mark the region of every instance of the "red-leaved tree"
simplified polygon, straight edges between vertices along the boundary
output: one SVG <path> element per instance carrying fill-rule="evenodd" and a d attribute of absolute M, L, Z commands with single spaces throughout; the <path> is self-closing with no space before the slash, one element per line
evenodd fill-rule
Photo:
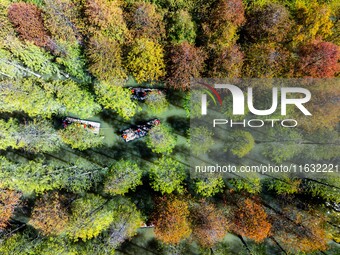
<path fill-rule="evenodd" d="M 193 231 L 192 235 L 198 242 L 201 246 L 206 247 L 212 247 L 218 242 L 222 240 L 226 234 L 228 229 L 228 221 L 224 213 L 213 204 L 203 200 L 198 203 L 194 203 L 191 209 L 191 215 L 192 221 Z"/>
<path fill-rule="evenodd" d="M 190 79 L 192 78 L 199 77 L 204 67 L 204 61 L 206 57 L 205 52 L 201 49 L 195 47 L 187 42 L 183 42 L 183 43 L 175 45 L 171 48 L 169 54 L 167 70 L 167 82 L 168 86 L 174 89 L 188 90 L 190 86 Z"/>
<path fill-rule="evenodd" d="M 243 63 L 244 54 L 236 43 L 235 45 L 221 49 L 221 51 L 215 52 L 212 54 L 212 58 L 208 74 L 210 77 L 217 78 L 223 78 L 227 77 L 229 78 L 240 77 L 241 75 Z"/>
<path fill-rule="evenodd" d="M 334 77 L 336 73 L 340 70 L 339 68 L 340 66 L 338 62 L 340 57 L 340 51 L 339 46 L 329 42 L 314 42 L 314 43 L 302 46 L 299 51 L 299 60 L 297 64 L 297 75 L 304 77 L 306 76 L 318 78 L 325 78 Z"/>
<path fill-rule="evenodd" d="M 21 39 L 31 41 L 38 46 L 43 47 L 47 46 L 49 41 L 49 37 L 44 27 L 43 20 L 41 14 L 41 12 L 35 5 L 27 3 L 20 2 L 18 3 L 14 3 L 9 7 L 8 12 L 8 17 L 11 22 L 14 26 Z"/>

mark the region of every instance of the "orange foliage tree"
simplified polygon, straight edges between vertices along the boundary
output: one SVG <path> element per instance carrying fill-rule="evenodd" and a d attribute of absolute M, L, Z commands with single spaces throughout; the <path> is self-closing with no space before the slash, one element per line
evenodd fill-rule
<path fill-rule="evenodd" d="M 156 10 L 156 6 L 151 3 L 139 2 L 135 2 L 129 9 L 126 15 L 127 24 L 131 32 L 133 37 L 144 37 L 153 39 L 158 40 L 165 36 L 165 28 L 162 15 Z"/>
<path fill-rule="evenodd" d="M 243 24 L 245 20 L 244 9 L 243 4 L 241 0 L 229 0 L 231 1 L 218 0 L 206 16 L 204 21 L 202 25 L 204 35 L 206 39 L 206 45 L 210 48 L 217 50 L 224 47 L 229 47 L 234 44 L 237 38 L 236 32 L 239 26 Z"/>
<path fill-rule="evenodd" d="M 93 34 L 99 32 L 106 36 L 121 42 L 126 39 L 128 30 L 125 22 L 123 16 L 123 11 L 121 7 L 121 2 L 116 0 L 112 1 L 106 0 L 87 0 L 85 6 L 85 14 L 87 17 L 87 21 L 89 25 L 89 32 Z"/>
<path fill-rule="evenodd" d="M 243 54 L 236 42 L 238 38 L 237 32 L 239 28 L 245 21 L 245 10 L 241 0 L 231 0 L 227 1 L 221 0 L 217 0 L 210 9 L 209 13 L 206 15 L 202 24 L 203 36 L 203 43 L 209 53 L 209 58 L 207 62 L 207 74 L 211 77 L 217 78 L 234 77 L 240 77 L 243 63 Z"/>
<path fill-rule="evenodd" d="M 195 203 L 191 209 L 191 214 L 193 229 L 193 236 L 198 242 L 198 243 L 204 247 L 211 247 L 215 244 L 223 239 L 227 232 L 228 228 L 228 221 L 224 213 L 213 204 L 203 200 L 198 203 Z"/>
<path fill-rule="evenodd" d="M 175 89 L 186 90 L 190 89 L 190 79 L 192 78 L 199 77 L 204 67 L 204 62 L 206 55 L 203 50 L 195 47 L 187 42 L 183 42 L 183 43 L 173 46 L 169 53 L 168 65 L 167 67 L 168 71 L 167 82 L 168 86 Z"/>
<path fill-rule="evenodd" d="M 54 234 L 58 234 L 62 232 L 66 226 L 68 221 L 68 216 L 66 208 L 64 207 L 62 199 L 57 192 L 49 194 L 46 194 L 36 202 L 29 223 L 31 225 L 35 228 L 41 231 L 46 235 Z"/>
<path fill-rule="evenodd" d="M 241 77 L 241 72 L 243 64 L 244 55 L 239 46 L 239 45 L 235 44 L 235 45 L 221 49 L 221 51 L 215 52 L 211 55 L 212 58 L 209 65 L 210 69 L 208 73 L 210 77 L 217 78 L 222 78 L 229 77 L 227 78 Z"/>
<path fill-rule="evenodd" d="M 299 60 L 297 64 L 297 76 L 307 76 L 317 78 L 325 78 L 334 77 L 336 73 L 340 71 L 340 66 L 338 62 L 340 58 L 340 50 L 339 46 L 329 42 L 313 42 L 315 43 L 305 45 L 300 48 L 299 53 Z"/>
<path fill-rule="evenodd" d="M 178 198 L 171 196 L 167 197 L 165 196 L 158 199 L 156 206 L 156 212 L 154 215 L 153 223 L 155 226 L 155 234 L 158 239 L 165 243 L 172 244 L 178 244 L 181 240 L 185 239 L 191 235 L 191 229 L 189 219 L 189 206 L 187 202 Z"/>
<path fill-rule="evenodd" d="M 325 220 L 323 216 L 319 213 L 316 213 L 312 211 L 304 211 L 298 210 L 292 206 L 288 206 L 283 210 L 282 214 L 271 215 L 271 220 L 273 223 L 273 237 L 288 251 L 292 254 L 295 254 L 299 252 L 308 253 L 316 251 L 326 251 L 328 239 L 327 241 L 326 233 L 324 228 Z"/>
<path fill-rule="evenodd" d="M 34 42 L 38 46 L 42 47 L 47 46 L 50 40 L 48 35 L 44 27 L 43 20 L 41 15 L 41 11 L 34 5 L 32 4 L 20 2 L 21 3 L 14 3 L 9 7 L 8 12 L 8 17 L 14 26 L 20 37 L 22 39 Z"/>
<path fill-rule="evenodd" d="M 19 203 L 21 195 L 18 192 L 11 190 L 0 189 L 0 230 L 6 227 L 10 218 L 13 214 L 14 210 Z"/>
<path fill-rule="evenodd" d="M 234 213 L 233 223 L 232 221 L 231 227 L 234 232 L 238 234 L 254 240 L 254 241 L 259 242 L 263 241 L 269 235 L 271 228 L 271 223 L 268 221 L 266 213 L 261 204 L 248 198 L 238 203 L 238 209 Z"/>

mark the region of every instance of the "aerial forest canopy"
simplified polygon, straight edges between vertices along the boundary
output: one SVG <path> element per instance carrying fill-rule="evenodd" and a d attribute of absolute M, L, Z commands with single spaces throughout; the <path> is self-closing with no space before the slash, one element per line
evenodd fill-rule
<path fill-rule="evenodd" d="M 221 154 L 233 163 L 245 161 L 260 164 L 294 164 L 303 160 L 313 163 L 330 163 L 339 168 L 340 158 L 339 118 L 340 114 L 340 63 L 340 2 L 335 0 L 87 0 L 0 0 L 0 255 L 32 255 L 178 254 L 340 254 L 340 174 L 336 173 L 307 178 L 283 173 L 275 175 L 255 173 L 244 176 L 202 175 L 190 176 L 188 159 L 191 153 L 196 156 L 207 153 L 216 145 L 216 137 L 206 128 L 190 128 L 190 117 L 199 117 L 201 106 L 189 104 L 201 99 L 189 88 L 193 78 L 334 78 L 323 87 L 309 86 L 314 98 L 307 106 L 314 114 L 309 118 L 301 118 L 298 128 L 247 129 L 237 128 L 227 133 Z M 147 137 L 126 144 L 120 136 L 123 129 L 154 119 L 161 122 L 149 127 Z M 152 89 L 145 99 L 139 101 L 132 97 L 133 88 L 139 87 Z M 65 119 L 70 116 L 75 119 L 94 121 L 68 123 Z M 259 107 L 267 110 L 269 102 L 262 100 Z M 230 108 L 222 104 L 226 117 L 231 115 Z M 295 117 L 300 114 L 292 109 L 287 115 Z M 257 88 L 264 96 L 267 91 L 259 84 Z M 100 122 L 100 129 L 90 124 Z"/>

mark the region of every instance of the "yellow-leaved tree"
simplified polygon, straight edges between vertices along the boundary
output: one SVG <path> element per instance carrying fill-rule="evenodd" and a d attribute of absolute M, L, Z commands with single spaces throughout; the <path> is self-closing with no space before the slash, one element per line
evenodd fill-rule
<path fill-rule="evenodd" d="M 136 40 L 135 40 L 128 54 L 127 59 L 126 66 L 127 68 L 136 80 L 139 83 L 151 81 L 157 81 L 161 77 L 165 75 L 164 53 L 161 45 L 146 38 L 141 38 Z"/>

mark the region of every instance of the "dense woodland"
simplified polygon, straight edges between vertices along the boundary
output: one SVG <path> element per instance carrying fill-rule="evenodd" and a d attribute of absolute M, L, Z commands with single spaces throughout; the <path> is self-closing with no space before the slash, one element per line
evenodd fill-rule
<path fill-rule="evenodd" d="M 0 0 L 0 255 L 52 254 L 69 255 L 91 254 L 95 255 L 124 254 L 124 249 L 144 224 L 153 225 L 154 238 L 148 249 L 157 254 L 340 254 L 340 175 L 326 175 L 322 178 L 298 178 L 290 175 L 233 177 L 190 177 L 187 160 L 190 151 L 188 140 L 192 141 L 192 153 L 197 154 L 207 152 L 214 144 L 214 138 L 206 129 L 189 129 L 190 108 L 187 102 L 196 95 L 190 92 L 190 79 L 195 77 L 230 78 L 248 77 L 257 78 L 333 78 L 339 76 L 340 40 L 340 3 L 335 0 L 156 0 L 145 1 L 124 0 Z M 270 129 L 265 136 L 240 128 L 229 133 L 224 153 L 231 160 L 260 155 L 258 159 L 276 163 L 297 162 L 301 159 L 339 164 L 340 153 L 338 132 L 340 87 L 337 81 L 322 87 L 310 87 L 315 98 L 308 106 L 314 113 L 311 119 L 302 119 L 299 129 Z M 70 114 L 83 119 L 99 116 L 114 124 L 117 138 L 114 145 L 107 146 L 103 134 L 97 135 L 74 123 L 62 129 L 61 120 Z M 126 145 L 118 136 L 120 129 L 147 117 L 159 117 L 163 123 L 153 128 L 145 139 Z M 155 94 L 143 103 L 133 101 L 128 87 L 132 84 L 144 87 L 166 88 L 166 96 Z M 237 252 L 230 250 L 224 238 L 229 232 L 239 239 L 240 245 Z M 181 116 L 165 117 L 170 111 L 181 112 Z M 189 251 L 189 246 L 195 247 L 195 252 Z"/>

